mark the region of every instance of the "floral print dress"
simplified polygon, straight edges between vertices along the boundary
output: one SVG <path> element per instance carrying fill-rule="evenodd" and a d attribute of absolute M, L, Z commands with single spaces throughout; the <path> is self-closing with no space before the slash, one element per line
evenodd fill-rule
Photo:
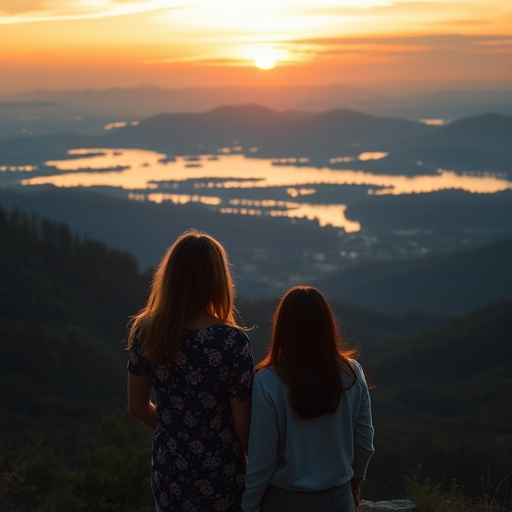
<path fill-rule="evenodd" d="M 157 424 L 153 439 L 151 464 L 152 488 L 156 500 L 164 512 L 239 512 L 244 483 L 246 459 L 235 432 L 231 415 L 230 398 L 242 401 L 250 400 L 253 377 L 253 357 L 248 338 L 243 330 L 223 324 L 216 324 L 205 329 L 188 331 L 180 348 L 171 364 L 155 365 L 141 356 L 139 344 L 135 344 L 129 352 L 128 371 L 136 375 L 150 374 L 157 397 Z"/>

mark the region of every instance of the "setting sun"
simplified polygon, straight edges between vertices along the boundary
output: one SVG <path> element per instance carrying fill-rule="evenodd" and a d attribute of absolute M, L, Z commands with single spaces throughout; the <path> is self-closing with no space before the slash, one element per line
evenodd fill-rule
<path fill-rule="evenodd" d="M 250 45 L 243 50 L 242 55 L 242 59 L 253 63 L 255 67 L 261 70 L 269 70 L 274 68 L 278 65 L 292 63 L 296 57 L 292 56 L 286 49 L 280 48 L 273 45 L 262 45 L 259 44 L 255 45 Z"/>
<path fill-rule="evenodd" d="M 254 63 L 256 67 L 262 70 L 268 70 L 274 68 L 276 65 L 276 59 L 271 51 L 263 51 L 257 55 L 254 59 Z"/>

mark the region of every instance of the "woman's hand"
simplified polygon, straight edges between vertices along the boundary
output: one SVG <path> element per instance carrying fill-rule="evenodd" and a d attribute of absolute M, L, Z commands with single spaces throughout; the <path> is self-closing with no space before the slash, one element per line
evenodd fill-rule
<path fill-rule="evenodd" d="M 352 493 L 356 510 L 359 506 L 361 501 L 360 491 L 361 493 L 361 484 L 363 480 L 362 478 L 353 478 L 351 481 L 351 485 Z"/>

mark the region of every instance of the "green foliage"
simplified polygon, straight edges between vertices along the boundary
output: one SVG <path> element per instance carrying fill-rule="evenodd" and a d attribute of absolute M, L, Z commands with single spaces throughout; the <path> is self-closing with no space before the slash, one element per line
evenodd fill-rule
<path fill-rule="evenodd" d="M 34 492 L 36 487 L 27 483 L 27 473 L 32 462 L 31 457 L 31 449 L 27 447 L 23 447 L 19 452 L 10 454 L 0 458 L 0 469 L 1 473 L 0 488 L 0 510 L 10 510 L 19 496 L 26 495 Z"/>
<path fill-rule="evenodd" d="M 105 417 L 101 420 L 99 433 L 91 442 L 82 446 L 76 469 L 69 476 L 66 490 L 59 499 L 56 510 L 64 512 L 71 510 L 78 512 L 88 512 L 92 510 L 96 512 L 152 512 L 154 508 L 150 484 L 150 467 L 149 469 L 151 436 L 137 434 L 133 419 L 119 414 Z"/>
<path fill-rule="evenodd" d="M 149 476 L 151 433 L 121 412 L 103 417 L 94 436 L 88 438 L 77 437 L 74 456 L 63 458 L 58 446 L 38 442 L 29 448 L 24 448 L 20 451 L 12 447 L 2 446 L 2 452 L 6 453 L 6 457 L 0 460 L 1 479 L 0 484 L 0 510 L 27 511 L 45 510 L 49 512 L 90 512 L 153 512 L 154 508 Z"/>
<path fill-rule="evenodd" d="M 475 498 L 482 495 L 482 475 L 489 475 L 488 480 L 498 475 L 511 474 L 512 448 L 512 436 L 490 436 L 486 433 L 470 434 L 453 429 L 405 419 L 392 421 L 379 415 L 374 418 L 376 451 L 370 463 L 364 489 L 367 499 L 392 499 L 403 494 L 404 486 L 403 475 L 411 474 L 420 463 L 423 474 L 438 482 L 447 490 L 450 486 L 454 477 L 463 486 L 465 494 Z"/>
<path fill-rule="evenodd" d="M 69 474 L 69 470 L 58 445 L 52 445 L 42 441 L 37 441 L 29 445 L 25 445 L 19 450 L 15 444 L 1 445 L 0 449 L 5 455 L 4 463 L 6 464 L 10 461 L 21 461 L 17 464 L 19 477 L 23 482 L 23 489 L 12 497 L 10 506 L 6 506 L 6 511 L 12 510 L 17 512 L 45 510 L 49 512 L 53 512 L 55 499 L 60 494 L 63 485 Z M 9 474 L 9 469 L 4 470 L 4 475 Z"/>
<path fill-rule="evenodd" d="M 505 512 L 509 510 L 508 505 L 498 502 L 496 495 L 490 497 L 486 495 L 478 500 L 469 498 L 464 492 L 463 488 L 453 481 L 451 487 L 448 491 L 444 491 L 441 485 L 432 483 L 429 478 L 421 479 L 421 468 L 418 468 L 411 476 L 407 478 L 407 487 L 406 492 L 409 499 L 415 503 L 418 512 Z M 501 483 L 505 482 L 504 478 Z"/>

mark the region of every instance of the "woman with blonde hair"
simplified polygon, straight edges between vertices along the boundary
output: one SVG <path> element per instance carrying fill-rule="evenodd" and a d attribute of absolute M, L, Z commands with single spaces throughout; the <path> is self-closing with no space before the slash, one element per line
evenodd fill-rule
<path fill-rule="evenodd" d="M 352 357 L 355 352 L 343 348 L 341 335 L 329 304 L 317 289 L 305 286 L 297 286 L 288 291 L 281 300 L 274 314 L 272 338 L 268 354 L 258 366 L 254 382 L 246 486 L 241 505 L 245 512 L 284 512 L 353 512 L 360 502 L 360 487 L 373 451 L 373 431 L 368 387 L 361 367 Z"/>
<path fill-rule="evenodd" d="M 181 235 L 169 249 L 156 270 L 147 303 L 131 320 L 128 341 L 128 408 L 130 413 L 154 431 L 151 462 L 151 484 L 158 512 L 192 511 L 213 511 L 239 512 L 243 489 L 250 418 L 250 400 L 253 375 L 253 357 L 246 332 L 237 325 L 233 284 L 226 252 L 222 245 L 211 236 L 196 230 L 189 230 Z M 152 389 L 156 395 L 156 405 L 152 400 Z"/>

